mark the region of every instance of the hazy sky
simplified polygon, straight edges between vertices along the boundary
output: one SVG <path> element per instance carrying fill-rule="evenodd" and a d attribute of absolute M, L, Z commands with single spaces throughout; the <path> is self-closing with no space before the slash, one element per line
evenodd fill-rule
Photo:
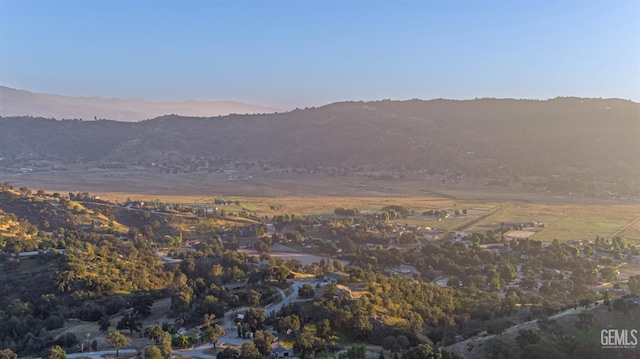
<path fill-rule="evenodd" d="M 321 0 L 264 1 L 187 1 L 97 0 L 61 1 L 0 0 L 0 85 L 40 92 L 78 96 L 137 97 L 155 100 L 234 100 L 281 107 L 312 106 L 346 100 L 500 97 L 545 99 L 560 96 L 611 97 L 640 101 L 640 1 L 528 1 L 522 0 L 488 1 L 375 1 Z"/>

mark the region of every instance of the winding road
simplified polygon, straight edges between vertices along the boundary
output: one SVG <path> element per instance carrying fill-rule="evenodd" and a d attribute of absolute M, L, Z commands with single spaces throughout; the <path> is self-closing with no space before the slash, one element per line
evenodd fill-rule
<path fill-rule="evenodd" d="M 288 296 L 285 291 L 279 288 L 274 287 L 281 295 L 282 300 L 276 304 L 270 305 L 264 308 L 266 316 L 272 313 L 277 313 L 283 306 L 295 302 L 305 301 L 309 299 L 302 299 L 298 297 L 298 289 L 305 284 L 311 284 L 315 289 L 316 284 L 325 285 L 319 279 L 296 280 L 292 281 L 292 292 Z M 231 346 L 240 346 L 245 342 L 251 342 L 253 339 L 243 339 L 238 337 L 234 325 L 225 328 L 226 332 L 218 341 L 218 347 Z M 214 355 L 205 354 L 204 351 L 212 348 L 213 344 L 202 344 L 193 348 L 181 350 L 173 350 L 172 354 L 176 355 L 197 357 L 202 358 L 215 358 Z M 102 351 L 68 354 L 67 359 L 74 359 L 87 358 L 94 359 L 104 359 L 108 357 L 116 358 L 116 354 L 115 350 Z M 136 349 L 120 349 L 120 355 L 129 355 L 138 353 Z M 229 318 L 236 312 L 241 312 L 243 308 L 238 308 L 236 311 L 230 310 L 225 314 L 225 318 Z"/>

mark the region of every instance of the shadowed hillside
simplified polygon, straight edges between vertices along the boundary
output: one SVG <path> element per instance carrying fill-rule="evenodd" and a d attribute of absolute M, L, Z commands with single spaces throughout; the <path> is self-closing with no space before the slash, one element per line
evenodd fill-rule
<path fill-rule="evenodd" d="M 54 120 L 39 118 L 0 118 L 0 155 L 5 156 L 32 156 L 73 161 L 106 161 L 147 166 L 167 160 L 168 155 L 183 160 L 201 157 L 260 162 L 273 166 L 315 169 L 331 168 L 347 168 L 351 171 L 407 171 L 417 173 L 458 173 L 462 176 L 484 178 L 511 178 L 519 176 L 534 176 L 569 175 L 591 180 L 617 181 L 640 178 L 640 140 L 640 105 L 631 101 L 570 98 L 560 98 L 546 101 L 498 99 L 486 99 L 467 101 L 440 100 L 424 101 L 420 100 L 336 103 L 322 107 L 268 115 L 234 115 L 211 118 L 165 116 L 137 123 L 109 121 Z"/>

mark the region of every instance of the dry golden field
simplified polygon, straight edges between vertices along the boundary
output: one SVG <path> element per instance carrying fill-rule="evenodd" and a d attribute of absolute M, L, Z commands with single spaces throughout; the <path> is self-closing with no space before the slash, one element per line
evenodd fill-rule
<path fill-rule="evenodd" d="M 214 199 L 219 198 L 241 202 L 240 207 L 232 206 L 230 210 L 235 211 L 244 208 L 262 215 L 289 213 L 308 215 L 331 214 L 336 207 L 357 208 L 363 211 L 378 211 L 386 205 L 402 205 L 413 209 L 417 214 L 401 222 L 453 230 L 480 231 L 497 228 L 504 222 L 526 222 L 537 220 L 545 224 L 532 238 L 547 241 L 553 240 L 590 239 L 597 235 L 607 237 L 618 235 L 631 241 L 640 242 L 640 220 L 640 203 L 628 201 L 611 201 L 536 193 L 517 187 L 492 187 L 470 182 L 448 185 L 426 180 L 369 180 L 359 177 L 305 175 L 274 172 L 259 173 L 239 171 L 232 176 L 219 173 L 163 174 L 142 170 L 75 170 L 54 172 L 15 174 L 2 174 L 3 180 L 15 185 L 60 192 L 88 192 L 113 200 L 138 199 L 199 204 L 213 204 Z M 446 209 L 452 216 L 440 221 L 419 214 L 428 209 Z M 469 211 L 466 216 L 453 216 L 455 209 Z"/>

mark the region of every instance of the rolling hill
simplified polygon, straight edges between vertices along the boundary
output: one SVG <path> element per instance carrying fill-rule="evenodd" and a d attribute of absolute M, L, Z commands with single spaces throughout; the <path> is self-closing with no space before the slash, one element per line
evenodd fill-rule
<path fill-rule="evenodd" d="M 175 162 L 204 158 L 213 163 L 217 159 L 260 162 L 278 167 L 294 167 L 321 170 L 328 168 L 346 168 L 350 171 L 388 171 L 422 173 L 457 173 L 464 176 L 482 178 L 511 178 L 521 176 L 572 177 L 605 181 L 637 181 L 640 177 L 640 104 L 629 101 L 614 99 L 558 98 L 544 101 L 503 99 L 407 101 L 348 102 L 282 113 L 255 115 L 234 115 L 205 118 L 164 116 L 140 122 L 59 120 L 25 117 L 0 118 L 0 158 L 44 158 L 68 161 L 99 161 L 150 166 L 154 163 Z"/>
<path fill-rule="evenodd" d="M 140 99 L 128 99 L 93 97 L 76 97 L 37 93 L 0 86 L 0 116 L 30 116 L 63 119 L 80 119 L 84 120 L 105 119 L 124 121 L 139 121 L 169 114 L 179 114 L 187 116 L 212 116 L 225 115 L 233 113 L 247 114 L 276 112 L 278 109 L 232 101 L 191 101 L 173 102 L 167 101 L 157 102 Z"/>

